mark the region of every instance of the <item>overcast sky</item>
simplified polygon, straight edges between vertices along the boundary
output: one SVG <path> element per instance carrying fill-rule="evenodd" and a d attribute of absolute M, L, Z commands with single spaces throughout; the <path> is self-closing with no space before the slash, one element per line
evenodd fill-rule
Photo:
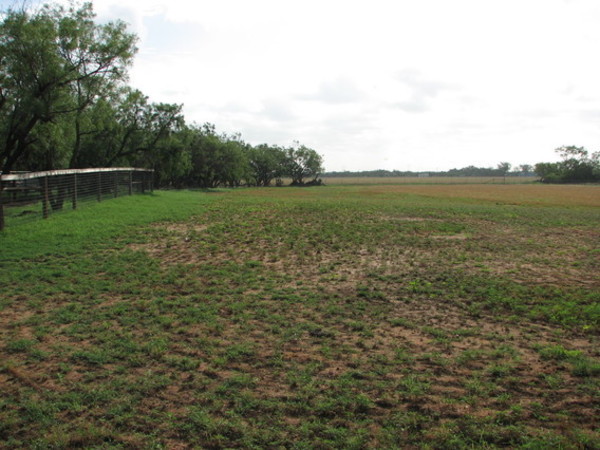
<path fill-rule="evenodd" d="M 128 22 L 139 38 L 139 52 L 130 73 L 130 83 L 156 102 L 183 103 L 187 122 L 214 123 L 220 132 L 240 132 L 246 142 L 291 145 L 295 139 L 324 155 L 326 170 L 442 170 L 470 165 L 495 167 L 501 160 L 517 164 L 557 160 L 554 149 L 562 145 L 578 145 L 597 151 L 600 137 L 600 0 L 343 0 L 93 0 L 100 21 L 118 18 Z"/>

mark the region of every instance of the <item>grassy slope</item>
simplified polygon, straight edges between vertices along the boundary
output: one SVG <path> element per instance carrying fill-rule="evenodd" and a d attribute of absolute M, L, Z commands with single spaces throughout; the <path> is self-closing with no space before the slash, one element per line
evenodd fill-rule
<path fill-rule="evenodd" d="M 240 190 L 221 194 L 160 192 L 155 195 L 120 199 L 11 230 L 3 236 L 0 260 L 0 387 L 0 440 L 12 445 L 111 447 L 174 446 L 186 443 L 210 447 L 286 445 L 293 441 L 297 447 L 428 446 L 599 446 L 596 420 L 598 412 L 599 251 L 597 225 L 600 214 L 597 207 L 567 207 L 536 200 L 534 207 L 504 190 L 475 202 L 461 189 L 454 194 L 368 187 L 333 187 L 313 189 Z"/>

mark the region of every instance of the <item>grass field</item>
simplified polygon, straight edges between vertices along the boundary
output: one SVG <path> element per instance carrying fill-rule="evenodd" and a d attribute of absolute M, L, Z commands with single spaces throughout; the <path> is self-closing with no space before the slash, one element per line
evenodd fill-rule
<path fill-rule="evenodd" d="M 596 186 L 483 185 L 473 186 L 409 186 L 355 185 L 308 188 L 239 189 L 208 192 L 164 192 L 112 200 L 87 209 L 8 229 L 0 239 L 0 447 L 73 448 L 291 447 L 296 448 L 600 448 L 600 375 L 600 188 Z"/>

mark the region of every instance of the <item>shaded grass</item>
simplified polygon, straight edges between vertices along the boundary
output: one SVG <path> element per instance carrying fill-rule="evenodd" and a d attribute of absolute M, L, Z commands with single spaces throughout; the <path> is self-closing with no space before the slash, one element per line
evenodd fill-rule
<path fill-rule="evenodd" d="M 0 384 L 6 394 L 0 401 L 0 439 L 14 447 L 171 447 L 182 445 L 209 447 L 407 447 L 462 448 L 503 446 L 580 448 L 597 446 L 598 378 L 598 209 L 582 207 L 505 205 L 492 201 L 441 197 L 355 187 L 329 187 L 317 189 L 273 189 L 228 191 L 216 196 L 198 192 L 169 192 L 106 202 L 104 214 L 82 212 L 54 217 L 28 229 L 3 234 L 0 317 Z"/>
<path fill-rule="evenodd" d="M 157 191 L 154 193 L 114 199 L 93 205 L 88 205 L 80 210 L 57 213 L 44 220 L 6 228 L 0 235 L 2 246 L 0 262 L 38 257 L 46 254 L 63 255 L 98 246 L 119 235 L 129 232 L 134 237 L 136 229 L 151 222 L 162 221 L 174 221 L 186 219 L 193 213 L 198 213 L 198 209 L 212 200 L 213 195 L 201 195 L 193 191 Z"/>

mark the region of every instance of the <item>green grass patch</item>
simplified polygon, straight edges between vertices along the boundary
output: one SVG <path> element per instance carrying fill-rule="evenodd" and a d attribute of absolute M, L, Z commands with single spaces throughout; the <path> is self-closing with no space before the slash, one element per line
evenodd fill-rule
<path fill-rule="evenodd" d="M 335 186 L 318 188 L 240 189 L 211 192 L 173 191 L 121 198 L 9 228 L 1 234 L 0 273 L 0 441 L 11 447 L 167 448 L 172 447 L 227 448 L 297 447 L 302 448 L 447 448 L 542 447 L 591 448 L 598 442 L 596 415 L 599 398 L 598 334 L 600 323 L 598 307 L 597 208 L 550 204 L 511 204 L 502 185 L 489 198 L 503 197 L 501 202 L 467 196 L 449 197 L 430 189 L 424 193 L 368 186 Z"/>

